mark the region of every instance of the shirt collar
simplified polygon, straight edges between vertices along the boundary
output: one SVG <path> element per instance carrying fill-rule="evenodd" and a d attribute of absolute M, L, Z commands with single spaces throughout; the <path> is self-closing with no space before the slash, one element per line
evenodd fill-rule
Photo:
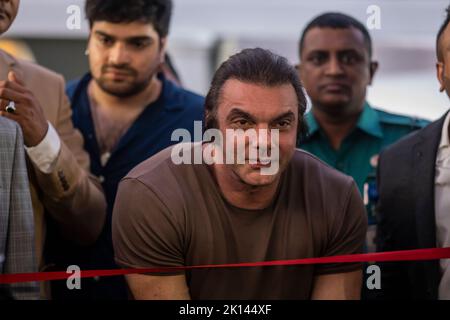
<path fill-rule="evenodd" d="M 380 138 L 384 137 L 383 136 L 383 132 L 378 114 L 369 104 L 368 102 L 365 102 L 362 112 L 358 120 L 356 127 L 370 135 Z M 308 126 L 310 136 L 314 135 L 320 128 L 320 127 L 311 110 L 305 116 L 305 120 Z"/>
<path fill-rule="evenodd" d="M 368 134 L 379 138 L 383 138 L 383 131 L 380 122 L 379 116 L 377 112 L 366 102 L 364 106 L 363 111 L 360 116 L 357 125 L 357 127 Z"/>

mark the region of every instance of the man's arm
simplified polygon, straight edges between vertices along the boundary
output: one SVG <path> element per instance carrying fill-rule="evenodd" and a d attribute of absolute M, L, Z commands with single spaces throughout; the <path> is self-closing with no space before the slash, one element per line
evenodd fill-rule
<path fill-rule="evenodd" d="M 37 272 L 37 265 L 35 253 L 34 230 L 34 225 L 33 214 L 23 147 L 21 129 L 16 125 L 15 144 L 15 148 L 10 150 L 14 155 L 12 162 L 12 169 L 10 195 L 10 209 L 7 236 L 7 246 L 6 251 L 4 273 L 9 274 Z M 37 282 L 8 284 L 10 295 L 15 299 L 39 299 L 39 286 Z"/>
<path fill-rule="evenodd" d="M 395 251 L 400 249 L 396 244 L 396 240 L 393 236 L 396 225 L 402 225 L 402 228 L 409 229 L 405 223 L 404 220 L 400 219 L 400 224 L 395 220 L 404 212 L 408 214 L 412 211 L 404 207 L 405 203 L 405 193 L 401 194 L 399 186 L 405 184 L 409 185 L 409 181 L 404 182 L 402 177 L 404 172 L 408 167 L 404 161 L 401 167 L 397 164 L 403 161 L 396 155 L 392 156 L 392 151 L 385 152 L 380 154 L 377 170 L 377 183 L 379 198 L 376 208 L 377 222 L 376 247 L 377 252 Z M 376 290 L 374 298 L 387 300 L 411 298 L 410 296 L 411 292 L 408 277 L 407 262 L 380 262 L 379 266 L 381 270 L 381 290 Z"/>
<path fill-rule="evenodd" d="M 362 275 L 362 271 L 358 270 L 353 272 L 333 274 L 316 276 L 314 280 L 314 285 L 311 297 L 312 300 L 359 300 L 361 295 Z"/>
<path fill-rule="evenodd" d="M 347 191 L 340 208 L 336 208 L 333 215 L 330 219 L 330 234 L 327 245 L 321 256 L 335 256 L 361 253 L 366 236 L 367 224 L 367 216 L 362 199 L 354 181 L 348 181 Z M 321 300 L 328 299 L 342 300 L 345 299 L 360 299 L 362 284 L 362 265 L 359 263 L 346 263 L 344 264 L 329 264 L 317 265 L 315 275 L 311 299 Z"/>
<path fill-rule="evenodd" d="M 42 201 L 46 209 L 58 223 L 65 236 L 77 243 L 86 244 L 94 242 L 102 230 L 106 213 L 106 203 L 101 187 L 96 178 L 89 174 L 89 158 L 83 147 L 83 140 L 81 135 L 73 126 L 71 118 L 71 108 L 64 91 L 64 82 L 61 76 L 47 75 L 43 79 L 57 94 L 58 102 L 50 105 L 57 105 L 56 116 L 53 125 L 57 132 L 60 146 L 59 151 L 51 163 L 50 170 L 43 168 L 33 155 L 28 152 L 33 164 L 33 168 L 40 191 Z M 15 73 L 11 72 L 8 76 L 8 81 L 2 81 L 0 85 L 1 111 L 8 101 L 15 101 L 16 111 L 13 115 L 0 111 L 1 115 L 18 122 L 24 133 L 25 144 L 29 147 L 38 147 L 48 132 L 49 126 L 42 107 L 34 93 L 27 89 L 21 80 L 16 78 Z M 52 91 L 51 96 L 56 96 Z"/>
<path fill-rule="evenodd" d="M 178 202 L 175 197 L 170 204 L 152 189 L 136 178 L 125 178 L 120 182 L 113 213 L 112 232 L 116 263 L 125 268 L 150 268 L 179 267 L 185 265 L 184 240 L 184 224 L 179 220 L 183 213 L 177 209 L 172 210 L 168 207 Z M 132 296 L 136 299 L 190 299 L 189 292 L 184 273 L 178 271 L 175 273 L 162 275 L 157 273 L 150 275 L 130 275 L 126 277 Z"/>
<path fill-rule="evenodd" d="M 189 290 L 186 283 L 185 275 L 165 276 L 160 276 L 140 275 L 136 274 L 134 275 L 127 275 L 126 279 L 131 292 L 134 299 L 139 300 L 190 300 Z"/>
<path fill-rule="evenodd" d="M 59 91 L 60 95 L 60 110 L 55 128 L 60 138 L 61 144 L 60 152 L 54 164 L 52 172 L 48 174 L 39 170 L 35 170 L 38 182 L 44 192 L 44 202 L 47 209 L 57 222 L 67 238 L 82 244 L 88 244 L 94 242 L 102 231 L 106 214 L 106 203 L 102 188 L 97 178 L 90 173 L 90 164 L 89 157 L 83 146 L 83 139 L 79 131 L 74 128 L 71 117 L 72 113 L 68 99 L 64 92 L 64 82 L 60 81 Z"/>

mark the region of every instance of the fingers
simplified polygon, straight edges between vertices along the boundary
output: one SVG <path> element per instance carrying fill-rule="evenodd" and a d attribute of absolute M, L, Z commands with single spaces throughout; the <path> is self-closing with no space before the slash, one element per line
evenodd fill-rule
<path fill-rule="evenodd" d="M 25 98 L 23 94 L 16 91 L 12 89 L 8 88 L 1 88 L 0 86 L 0 99 L 4 100 L 8 100 L 7 103 L 8 104 L 11 100 L 15 102 L 17 104 L 16 105 L 24 100 L 24 98 Z"/>
<path fill-rule="evenodd" d="M 3 112 L 10 102 L 10 101 L 14 101 L 16 105 L 23 101 L 24 101 L 25 95 L 28 91 L 23 85 L 22 81 L 18 78 L 15 72 L 11 71 L 8 74 L 8 81 L 0 81 L 0 110 Z"/>
<path fill-rule="evenodd" d="M 20 86 L 24 86 L 24 84 L 14 71 L 9 71 L 8 74 L 8 80 L 14 83 L 16 83 L 20 85 Z"/>
<path fill-rule="evenodd" d="M 26 88 L 22 83 L 17 77 L 14 72 L 9 72 L 8 75 L 8 80 L 4 81 L 0 81 L 0 89 L 3 88 L 7 88 L 16 91 L 20 93 L 25 93 L 29 91 Z"/>
<path fill-rule="evenodd" d="M 0 117 L 8 118 L 9 119 L 15 121 L 20 124 L 20 117 L 16 114 L 7 112 L 3 109 L 1 110 L 0 111 Z"/>
<path fill-rule="evenodd" d="M 0 111 L 5 111 L 7 106 L 9 103 L 9 101 L 4 99 L 0 99 Z"/>

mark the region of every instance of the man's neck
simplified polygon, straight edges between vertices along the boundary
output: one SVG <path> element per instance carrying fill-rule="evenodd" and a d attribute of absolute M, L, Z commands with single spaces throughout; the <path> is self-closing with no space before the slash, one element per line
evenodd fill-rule
<path fill-rule="evenodd" d="M 344 139 L 352 132 L 356 125 L 360 116 L 362 109 L 358 110 L 352 114 L 344 114 L 340 115 L 330 114 L 325 112 L 319 108 L 313 108 L 312 112 L 316 120 L 328 138 L 331 145 L 333 149 L 338 150 L 341 146 Z"/>
<path fill-rule="evenodd" d="M 264 209 L 270 206 L 274 201 L 280 181 L 280 176 L 272 184 L 263 186 L 252 186 L 245 183 L 231 170 L 225 165 L 215 165 L 211 167 L 214 176 L 220 190 L 227 201 L 232 205 L 239 208 L 251 210 L 255 210 Z"/>
<path fill-rule="evenodd" d="M 151 103 L 157 100 L 161 92 L 162 88 L 162 84 L 160 80 L 155 76 L 150 82 L 146 88 L 137 94 L 129 97 L 118 97 L 110 94 L 101 89 L 101 88 L 96 81 L 92 79 L 89 84 L 89 93 L 99 106 L 103 108 L 107 108 L 111 110 L 121 110 L 126 109 L 129 111 L 136 110 L 140 110 L 144 108 Z"/>

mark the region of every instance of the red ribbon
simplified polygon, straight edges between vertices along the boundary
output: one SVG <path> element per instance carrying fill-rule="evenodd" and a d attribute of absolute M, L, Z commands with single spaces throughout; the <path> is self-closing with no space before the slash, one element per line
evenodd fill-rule
<path fill-rule="evenodd" d="M 450 259 L 450 247 L 446 248 L 437 248 L 397 251 L 374 253 L 345 255 L 326 257 L 309 258 L 288 260 L 281 260 L 258 262 L 208 265 L 189 266 L 154 268 L 122 269 L 102 270 L 81 270 L 80 276 L 82 278 L 113 276 L 132 274 L 155 273 L 162 273 L 198 269 L 230 268 L 253 267 L 280 266 L 321 264 L 344 263 L 380 262 L 436 260 L 441 259 Z M 5 284 L 38 281 L 64 280 L 73 274 L 65 271 L 58 271 L 56 272 L 22 273 L 23 274 L 4 274 L 0 275 L 0 284 Z"/>

